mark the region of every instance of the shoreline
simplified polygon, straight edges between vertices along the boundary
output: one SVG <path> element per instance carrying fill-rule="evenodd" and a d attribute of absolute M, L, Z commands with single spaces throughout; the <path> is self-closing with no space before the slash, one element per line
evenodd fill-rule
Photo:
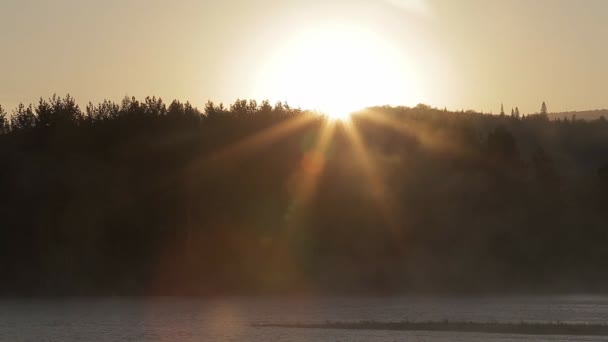
<path fill-rule="evenodd" d="M 338 321 L 335 322 L 329 321 L 322 323 L 302 323 L 298 322 L 284 323 L 251 323 L 250 326 L 257 328 L 283 328 L 306 329 L 332 329 L 355 330 L 380 330 L 413 331 L 452 332 L 459 332 L 503 334 L 540 335 L 600 336 L 608 336 L 608 325 L 604 324 L 575 324 L 554 322 L 544 323 L 532 323 L 528 322 L 512 323 L 478 322 L 464 322 L 452 321 L 440 321 L 412 322 L 409 321 L 395 322 L 361 321 L 354 322 Z"/>

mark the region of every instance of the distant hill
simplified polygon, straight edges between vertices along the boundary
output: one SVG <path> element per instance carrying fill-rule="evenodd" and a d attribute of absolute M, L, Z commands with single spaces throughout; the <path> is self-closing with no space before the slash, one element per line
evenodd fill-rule
<path fill-rule="evenodd" d="M 604 118 L 608 118 L 608 109 L 602 109 L 600 110 L 576 111 L 566 112 L 552 113 L 548 114 L 551 119 L 559 119 L 568 118 L 570 121 L 574 115 L 578 120 L 585 120 L 587 121 L 596 120 L 603 116 Z"/>

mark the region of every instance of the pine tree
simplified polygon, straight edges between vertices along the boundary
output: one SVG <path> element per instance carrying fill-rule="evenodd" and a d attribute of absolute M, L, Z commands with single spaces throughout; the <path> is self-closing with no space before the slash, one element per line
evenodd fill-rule
<path fill-rule="evenodd" d="M 545 102 L 543 100 L 542 106 L 541 104 L 541 109 L 540 114 L 543 115 L 548 115 L 548 112 L 547 107 Z"/>
<path fill-rule="evenodd" d="M 505 115 L 504 108 L 504 106 L 501 102 L 501 106 L 500 115 L 503 116 Z"/>
<path fill-rule="evenodd" d="M 517 106 L 515 109 L 515 116 L 519 118 L 520 114 L 519 108 Z"/>
<path fill-rule="evenodd" d="M 33 110 L 32 106 L 30 104 L 27 108 L 23 103 L 20 103 L 14 111 L 12 116 L 10 125 L 12 130 L 24 130 L 31 129 L 36 127 L 36 117 Z"/>
<path fill-rule="evenodd" d="M 8 132 L 9 130 L 9 124 L 8 120 L 6 116 L 6 113 L 0 104 L 0 134 L 3 134 Z"/>

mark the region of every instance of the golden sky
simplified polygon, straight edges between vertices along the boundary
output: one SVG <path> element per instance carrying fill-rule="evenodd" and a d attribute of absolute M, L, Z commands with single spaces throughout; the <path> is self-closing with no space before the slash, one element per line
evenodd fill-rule
<path fill-rule="evenodd" d="M 517 105 L 522 112 L 537 112 L 543 99 L 551 111 L 608 108 L 608 2 L 604 0 L 233 0 L 54 0 L 0 0 L 0 104 L 12 110 L 19 102 L 29 103 L 50 95 L 70 93 L 81 102 L 136 96 L 156 95 L 168 100 L 176 98 L 201 106 L 208 100 L 231 102 L 238 97 L 289 101 L 293 105 L 330 111 L 348 110 L 367 105 L 428 103 L 433 106 L 498 112 L 503 101 L 507 110 Z"/>

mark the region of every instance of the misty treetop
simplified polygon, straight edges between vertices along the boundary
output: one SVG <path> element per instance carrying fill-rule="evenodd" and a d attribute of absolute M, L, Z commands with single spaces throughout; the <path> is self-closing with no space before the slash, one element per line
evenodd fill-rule
<path fill-rule="evenodd" d="M 421 105 L 414 107 L 372 107 L 355 114 L 350 120 L 336 123 L 321 115 L 284 104 L 239 100 L 227 107 L 208 102 L 202 110 L 177 100 L 167 104 L 157 97 L 125 98 L 119 103 L 105 101 L 80 107 L 72 97 L 53 97 L 33 105 L 19 105 L 10 115 L 0 106 L 0 258 L 0 294 L 176 294 L 277 293 L 299 291 L 370 291 L 379 292 L 430 291 L 496 291 L 526 289 L 603 291 L 608 284 L 608 124 L 604 118 L 585 121 L 570 117 L 553 119 L 544 103 L 537 114 L 521 115 L 516 107 L 509 114 L 492 115 L 469 111 L 452 112 Z"/>

